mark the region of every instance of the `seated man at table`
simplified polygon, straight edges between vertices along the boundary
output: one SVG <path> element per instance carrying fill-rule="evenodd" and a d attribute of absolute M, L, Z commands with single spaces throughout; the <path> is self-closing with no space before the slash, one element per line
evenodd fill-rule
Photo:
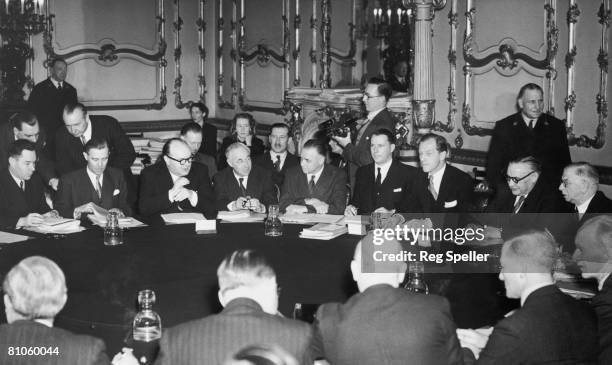
<path fill-rule="evenodd" d="M 32 256 L 22 260 L 8 272 L 3 283 L 4 301 L 7 323 L 0 325 L 0 364 L 55 365 L 64 365 L 109 364 L 110 362 L 105 351 L 105 346 L 102 340 L 86 335 L 77 335 L 63 329 L 54 327 L 54 319 L 64 306 L 67 299 L 67 291 L 65 277 L 62 271 L 53 261 L 41 256 Z M 35 349 L 33 354 L 28 352 Z"/>
<path fill-rule="evenodd" d="M 325 163 L 327 148 L 323 141 L 312 139 L 304 144 L 301 151 L 301 166 L 296 166 L 287 171 L 281 192 L 280 210 L 290 213 L 343 214 L 346 206 L 347 184 L 346 174 L 342 169 Z"/>
<path fill-rule="evenodd" d="M 0 170 L 0 229 L 20 228 L 30 226 L 36 226 L 41 225 L 45 216 L 58 216 L 56 211 L 51 211 L 46 202 L 44 192 L 45 188 L 41 177 L 35 170 L 37 157 L 36 146 L 29 141 L 20 139 L 14 142 L 8 150 L 8 168 Z"/>
<path fill-rule="evenodd" d="M 180 134 L 180 138 L 187 143 L 191 150 L 193 156 L 194 162 L 206 165 L 208 169 L 209 175 L 212 178 L 217 172 L 217 168 L 215 158 L 212 156 L 199 151 L 202 150 L 203 133 L 202 128 L 198 123 L 191 122 L 184 125 L 181 129 Z"/>
<path fill-rule="evenodd" d="M 591 304 L 597 313 L 600 351 L 599 364 L 612 364 L 612 279 L 610 275 L 612 271 L 612 215 L 600 215 L 587 220 L 577 233 L 575 242 L 576 248 L 573 258 L 581 269 L 583 278 L 595 278 L 598 283 L 599 293 L 592 299 Z"/>
<path fill-rule="evenodd" d="M 374 244 L 373 234 L 369 234 L 358 243 L 350 267 L 354 279 L 360 292 L 352 297 L 345 304 L 335 303 L 324 304 L 318 309 L 314 343 L 315 355 L 322 356 L 332 364 L 339 365 L 417 364 L 421 365 L 436 364 L 462 364 L 462 356 L 448 302 L 445 298 L 435 295 L 425 295 L 411 292 L 399 287 L 404 278 L 407 265 L 401 261 L 377 261 L 373 259 L 375 252 L 379 251 L 383 255 L 397 255 L 404 251 L 397 240 L 385 240 L 381 246 Z"/>
<path fill-rule="evenodd" d="M 572 204 L 574 209 L 578 214 L 578 223 L 583 223 L 590 218 L 596 215 L 603 214 L 612 214 L 612 201 L 604 193 L 599 190 L 599 175 L 596 169 L 588 163 L 584 162 L 578 162 L 570 164 L 564 168 L 562 177 L 559 189 L 567 202 Z"/>
<path fill-rule="evenodd" d="M 155 219 L 162 214 L 184 212 L 196 212 L 203 213 L 207 219 L 212 219 L 216 217 L 216 210 L 214 204 L 214 198 L 207 167 L 201 164 L 194 164 L 190 148 L 185 142 L 178 138 L 174 138 L 167 141 L 163 147 L 161 158 L 154 164 L 145 168 L 141 174 L 141 182 L 139 200 L 140 213 L 144 216 Z"/>
<path fill-rule="evenodd" d="M 225 152 L 227 162 L 229 166 L 217 173 L 214 178 L 214 187 L 216 199 L 216 206 L 219 211 L 234 211 L 244 209 L 249 209 L 259 213 L 265 213 L 268 205 L 277 203 L 276 195 L 274 191 L 274 186 L 270 173 L 257 165 L 253 165 L 251 160 L 249 147 L 240 142 L 236 142 L 228 146 Z"/>
<path fill-rule="evenodd" d="M 46 136 L 45 131 L 41 129 L 40 124 L 34 114 L 26 111 L 22 111 L 14 114 L 9 118 L 9 122 L 0 125 L 0 170 L 7 167 L 8 159 L 8 151 L 13 142 L 20 139 L 29 141 L 36 145 L 37 162 L 36 166 L 37 170 L 44 182 L 54 190 L 57 190 L 58 180 L 53 161 L 46 155 Z"/>
<path fill-rule="evenodd" d="M 463 347 L 467 347 L 465 354 L 467 362 L 478 359 L 477 364 L 587 364 L 596 363 L 598 354 L 597 321 L 595 313 L 587 303 L 581 302 L 561 292 L 554 283 L 552 271 L 557 258 L 557 246 L 551 234 L 544 231 L 530 231 L 511 239 L 503 244 L 500 262 L 501 270 L 499 277 L 504 283 L 507 297 L 521 299 L 521 307 L 496 324 L 489 336 L 479 330 L 458 330 L 459 339 Z"/>
<path fill-rule="evenodd" d="M 298 157 L 288 152 L 287 148 L 290 137 L 290 133 L 289 126 L 284 123 L 276 123 L 271 126 L 271 132 L 269 136 L 270 150 L 262 155 L 256 157 L 254 162 L 272 173 L 272 179 L 278 190 L 282 187 L 285 175 L 288 169 L 294 166 L 298 166 L 300 161 Z"/>
<path fill-rule="evenodd" d="M 106 216 L 107 211 L 116 211 L 120 216 L 131 215 L 131 209 L 127 203 L 127 186 L 123 172 L 118 169 L 108 166 L 109 148 L 105 139 L 93 138 L 85 144 L 83 155 L 87 163 L 86 167 L 68 173 L 62 176 L 60 180 L 57 197 L 55 203 L 55 207 L 63 217 L 80 218 L 82 214 L 92 214 Z"/>
<path fill-rule="evenodd" d="M 312 338 L 312 329 L 307 323 L 285 318 L 278 314 L 278 288 L 275 271 L 261 254 L 252 250 L 238 250 L 227 256 L 220 265 L 217 271 L 219 290 L 219 300 L 224 307 L 221 313 L 185 323 L 166 330 L 161 340 L 160 352 L 155 364 L 177 364 L 186 365 L 221 364 L 239 350 L 248 345 L 257 344 L 277 345 L 299 360 L 300 364 L 313 364 L 310 349 Z"/>
<path fill-rule="evenodd" d="M 350 204 L 345 208 L 345 215 L 350 216 L 358 214 L 367 215 L 376 212 L 392 213 L 399 212 L 407 212 L 412 192 L 412 185 L 416 175 L 416 169 L 393 159 L 393 153 L 395 149 L 395 135 L 387 129 L 379 129 L 373 133 L 370 142 L 370 150 L 374 162 L 359 168 L 356 174 L 356 182 L 353 197 Z"/>

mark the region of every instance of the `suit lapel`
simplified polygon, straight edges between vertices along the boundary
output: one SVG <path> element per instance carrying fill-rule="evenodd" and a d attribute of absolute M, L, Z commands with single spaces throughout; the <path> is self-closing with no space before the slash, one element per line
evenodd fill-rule
<path fill-rule="evenodd" d="M 79 178 L 81 186 L 86 187 L 89 189 L 85 188 L 89 196 L 89 201 L 95 202 L 99 202 L 99 201 L 95 187 L 92 182 L 87 172 L 87 168 L 83 169 L 82 169 L 80 175 L 79 173 Z M 102 183 L 104 186 L 105 182 L 104 179 L 103 179 Z"/>
<path fill-rule="evenodd" d="M 444 171 L 441 182 L 436 203 L 441 204 L 445 202 L 448 195 L 449 194 L 452 182 L 451 181 L 451 176 L 449 176 L 453 173 L 450 171 L 450 165 L 446 165 L 445 171 Z"/>
<path fill-rule="evenodd" d="M 108 171 L 105 171 L 103 175 L 103 179 L 102 192 L 101 196 L 102 204 L 111 208 L 113 207 L 114 189 L 114 183 Z"/>
<path fill-rule="evenodd" d="M 315 185 L 315 189 L 314 190 L 313 195 L 317 195 L 320 191 L 324 191 L 326 190 L 327 182 L 328 181 L 330 180 L 331 172 L 328 166 L 329 165 L 324 165 L 323 171 L 322 172 L 320 176 Z"/>

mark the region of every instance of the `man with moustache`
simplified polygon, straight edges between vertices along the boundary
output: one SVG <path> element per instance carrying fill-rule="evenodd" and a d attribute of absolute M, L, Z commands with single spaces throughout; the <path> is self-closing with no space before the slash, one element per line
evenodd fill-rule
<path fill-rule="evenodd" d="M 178 138 L 173 138 L 166 142 L 162 151 L 162 158 L 156 163 L 145 168 L 141 174 L 141 183 L 139 199 L 139 208 L 142 215 L 158 222 L 161 214 L 184 212 L 196 212 L 203 213 L 207 219 L 212 219 L 216 217 L 216 211 L 214 203 L 214 198 L 207 167 L 201 164 L 194 164 L 191 150 L 185 142 Z"/>
<path fill-rule="evenodd" d="M 288 143 L 290 137 L 289 130 L 289 126 L 284 123 L 276 123 L 271 126 L 271 132 L 269 136 L 270 148 L 269 152 L 256 157 L 254 162 L 272 173 L 272 180 L 279 190 L 282 187 L 285 175 L 289 168 L 299 165 L 299 158 L 287 151 Z"/>

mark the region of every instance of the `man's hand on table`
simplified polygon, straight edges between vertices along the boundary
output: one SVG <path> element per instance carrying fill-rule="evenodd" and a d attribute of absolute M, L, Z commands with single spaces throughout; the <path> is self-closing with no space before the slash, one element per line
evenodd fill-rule
<path fill-rule="evenodd" d="M 358 210 L 357 207 L 356 207 L 352 205 L 348 205 L 345 209 L 344 215 L 347 216 L 353 216 L 357 215 Z"/>
<path fill-rule="evenodd" d="M 286 209 L 286 213 L 289 214 L 298 214 L 307 213 L 308 211 L 307 207 L 303 205 L 298 205 L 290 204 Z"/>
<path fill-rule="evenodd" d="M 123 351 L 116 354 L 111 361 L 112 365 L 137 365 L 141 364 L 139 362 L 133 354 L 133 350 L 130 348 L 124 348 L 121 350 Z"/>
<path fill-rule="evenodd" d="M 316 211 L 317 214 L 327 214 L 328 210 L 329 210 L 329 206 L 327 203 L 323 202 L 318 199 L 314 198 L 309 198 L 311 199 L 306 199 L 304 200 L 306 205 L 310 205 L 314 207 Z"/>

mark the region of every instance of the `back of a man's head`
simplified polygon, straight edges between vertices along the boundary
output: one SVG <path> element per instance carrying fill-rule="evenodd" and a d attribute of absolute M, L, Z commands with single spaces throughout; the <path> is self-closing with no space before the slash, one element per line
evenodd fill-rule
<path fill-rule="evenodd" d="M 278 298 L 276 278 L 275 272 L 264 256 L 258 252 L 253 250 L 237 250 L 225 257 L 218 268 L 217 273 L 219 288 L 219 299 L 222 305 L 224 306 L 231 301 L 238 298 L 247 298 L 256 301 L 266 313 L 276 314 L 278 310 Z"/>
<path fill-rule="evenodd" d="M 39 256 L 31 256 L 21 261 L 9 271 L 4 280 L 3 285 L 5 307 L 8 323 L 21 319 L 33 320 L 37 319 L 52 320 L 65 305 L 67 298 L 67 291 L 65 277 L 58 265 L 49 259 Z"/>
<path fill-rule="evenodd" d="M 375 232 L 370 232 L 360 240 L 355 249 L 354 257 L 351 263 L 351 271 L 361 293 L 369 287 L 380 284 L 387 284 L 397 288 L 400 285 L 404 278 L 406 270 L 405 260 L 403 260 L 404 252 L 400 243 L 396 239 L 388 240 L 385 239 L 381 244 L 375 243 Z"/>

